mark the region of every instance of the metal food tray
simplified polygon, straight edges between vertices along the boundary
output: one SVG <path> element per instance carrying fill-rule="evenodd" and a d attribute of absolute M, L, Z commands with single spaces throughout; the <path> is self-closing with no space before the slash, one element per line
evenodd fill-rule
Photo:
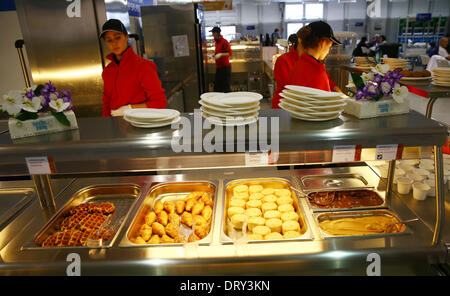
<path fill-rule="evenodd" d="M 9 188 L 5 189 L 0 189 L 0 228 L 1 230 L 10 219 L 27 205 L 32 200 L 35 195 L 35 192 L 33 188 Z"/>
<path fill-rule="evenodd" d="M 323 239 L 338 238 L 363 238 L 384 237 L 400 235 L 408 234 L 412 233 L 407 224 L 404 224 L 405 228 L 403 232 L 397 233 L 392 233 L 386 234 L 382 233 L 378 234 L 356 235 L 331 235 L 322 230 L 319 223 L 324 220 L 329 219 L 345 218 L 350 217 L 379 216 L 388 216 L 392 217 L 396 219 L 396 221 L 402 221 L 396 214 L 391 211 L 384 209 L 376 209 L 378 210 L 352 211 L 353 212 L 346 211 L 342 211 L 330 213 L 315 213 L 313 214 L 315 222 L 318 228 Z"/>
<path fill-rule="evenodd" d="M 212 198 L 214 203 L 209 232 L 207 236 L 195 242 L 201 245 L 206 245 L 212 243 L 212 235 L 217 203 L 217 181 L 212 181 L 208 180 L 206 181 L 167 182 L 157 184 L 152 187 L 146 195 L 146 196 L 126 233 L 125 237 L 119 245 L 121 247 L 143 247 L 180 246 L 185 243 L 171 243 L 149 244 L 137 244 L 132 241 L 132 238 L 138 233 L 140 228 L 145 222 L 145 216 L 147 212 L 153 209 L 153 205 L 158 201 L 164 202 L 167 201 L 176 201 L 182 199 L 191 192 L 198 191 L 209 193 Z M 180 223 L 180 229 L 186 237 L 192 233 L 192 229 Z"/>
<path fill-rule="evenodd" d="M 45 248 L 41 247 L 43 241 L 50 235 L 59 229 L 59 226 L 61 222 L 68 214 L 71 209 L 85 202 L 93 202 L 97 203 L 106 202 L 110 202 L 114 204 L 115 208 L 112 219 L 109 224 L 113 226 L 114 236 L 109 240 L 103 243 L 101 247 L 104 248 L 108 248 L 112 246 L 118 235 L 122 225 L 132 206 L 139 196 L 141 189 L 140 185 L 132 184 L 105 184 L 103 185 L 94 185 L 83 188 L 78 191 L 74 195 L 49 221 L 35 236 L 33 246 L 25 246 L 25 248 L 40 248 L 44 249 L 61 248 L 89 248 L 85 246 L 57 247 Z"/>
<path fill-rule="evenodd" d="M 289 189 L 294 202 L 293 205 L 296 212 L 299 216 L 299 221 L 298 221 L 302 228 L 306 228 L 301 236 L 290 239 L 266 240 L 254 240 L 248 241 L 249 243 L 280 242 L 297 241 L 312 240 L 313 238 L 311 228 L 305 216 L 305 212 L 297 197 L 296 192 L 291 189 L 293 185 L 289 179 L 285 178 L 252 178 L 250 179 L 244 179 L 226 180 L 224 186 L 225 189 L 223 203 L 223 210 L 221 230 L 221 242 L 225 244 L 229 243 L 233 243 L 233 238 L 229 236 L 229 231 L 227 230 L 233 227 L 228 222 L 227 215 L 227 211 L 232 194 L 232 191 L 234 187 L 241 184 L 252 185 L 262 185 L 267 187 L 271 187 L 275 189 Z M 242 236 L 242 231 L 233 228 L 234 233 L 234 240 L 239 240 Z"/>
<path fill-rule="evenodd" d="M 321 212 L 358 210 L 381 209 L 389 207 L 385 197 L 385 192 L 377 190 L 374 186 L 371 186 L 364 177 L 358 174 L 331 174 L 327 175 L 310 175 L 301 177 L 300 180 L 302 191 L 306 196 L 313 192 L 338 191 L 368 190 L 375 192 L 383 201 L 382 204 L 375 206 L 366 206 L 346 208 L 321 208 L 311 204 L 309 198 L 305 197 L 310 208 L 314 212 Z M 308 180 L 313 180 L 316 186 L 306 186 Z M 322 184 L 321 187 L 317 185 Z"/>

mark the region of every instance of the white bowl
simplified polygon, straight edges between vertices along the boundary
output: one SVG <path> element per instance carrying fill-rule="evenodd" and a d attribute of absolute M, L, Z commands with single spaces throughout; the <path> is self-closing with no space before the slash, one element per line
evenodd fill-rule
<path fill-rule="evenodd" d="M 422 182 L 426 184 L 432 188 L 428 191 L 427 196 L 435 197 L 435 180 L 427 179 Z"/>
<path fill-rule="evenodd" d="M 416 182 L 412 184 L 413 190 L 413 198 L 417 200 L 425 200 L 428 193 L 428 192 L 431 188 L 430 186 L 424 183 L 420 182 Z"/>
<path fill-rule="evenodd" d="M 407 177 L 401 177 L 397 178 L 397 189 L 398 193 L 403 194 L 407 194 L 410 192 L 413 181 L 411 178 Z"/>

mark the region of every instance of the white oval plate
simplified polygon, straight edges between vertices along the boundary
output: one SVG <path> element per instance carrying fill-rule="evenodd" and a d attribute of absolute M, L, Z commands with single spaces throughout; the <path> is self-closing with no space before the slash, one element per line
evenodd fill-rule
<path fill-rule="evenodd" d="M 227 106 L 238 106 L 236 107 L 251 105 L 259 102 L 263 97 L 261 94 L 250 92 L 232 92 L 230 93 L 226 93 L 222 95 L 218 96 L 214 96 L 204 101 L 209 102 L 215 102 L 226 105 Z"/>
<path fill-rule="evenodd" d="M 325 116 L 312 115 L 300 112 L 293 111 L 293 110 L 289 108 L 290 107 L 284 104 L 285 103 L 280 103 L 279 106 L 286 111 L 290 113 L 293 117 L 297 118 L 314 119 L 316 120 L 314 121 L 327 120 L 328 120 L 336 118 L 336 117 L 340 116 L 341 112 L 336 112 L 332 114 Z"/>
<path fill-rule="evenodd" d="M 255 99 L 248 97 L 251 102 L 249 103 L 244 103 L 243 104 L 244 100 L 242 96 L 240 99 L 233 98 L 235 99 L 227 99 L 225 100 L 221 95 L 220 97 L 206 98 L 202 99 L 202 102 L 211 105 L 218 107 L 227 108 L 249 108 L 260 105 L 259 104 L 259 100 L 255 101 L 254 102 Z M 228 102 L 232 102 L 231 104 Z"/>
<path fill-rule="evenodd" d="M 154 128 L 161 127 L 165 126 L 170 125 L 173 123 L 176 123 L 180 121 L 181 119 L 181 117 L 177 116 L 179 117 L 176 117 L 171 120 L 166 121 L 157 123 L 143 123 L 132 121 L 125 117 L 124 118 L 125 121 L 129 122 L 132 126 L 136 127 L 145 128 Z"/>
<path fill-rule="evenodd" d="M 246 114 L 254 114 L 254 113 L 259 111 L 260 108 L 259 107 L 245 111 L 238 111 L 230 112 L 227 110 L 223 110 L 223 112 L 217 111 L 218 110 L 213 110 L 205 106 L 201 106 L 200 109 L 201 110 L 208 113 L 216 115 L 216 114 L 223 117 L 224 116 L 240 116 Z"/>
<path fill-rule="evenodd" d="M 320 94 L 324 92 L 326 92 L 325 91 L 313 88 L 300 86 L 296 85 L 287 85 L 286 84 L 285 89 L 291 90 L 298 93 L 303 94 L 308 94 L 306 95 L 315 94 Z"/>
<path fill-rule="evenodd" d="M 204 93 L 201 95 L 200 96 L 201 99 L 215 97 L 215 96 L 219 96 L 224 94 L 226 93 L 218 92 L 206 92 L 208 93 Z"/>
<path fill-rule="evenodd" d="M 433 81 L 433 82 L 430 83 L 437 86 L 448 87 L 450 87 L 450 83 L 444 84 L 442 82 L 442 84 L 438 82 Z"/>
<path fill-rule="evenodd" d="M 212 117 L 202 116 L 206 119 L 204 120 L 208 120 L 211 124 L 223 126 L 238 126 L 250 124 L 258 121 L 258 117 L 252 117 L 246 118 L 242 120 L 236 121 L 224 120 L 220 120 L 216 118 Z"/>
<path fill-rule="evenodd" d="M 302 108 L 306 108 L 317 111 L 325 110 L 330 109 L 336 109 L 345 108 L 343 107 L 347 104 L 345 101 L 341 103 L 333 104 L 322 106 L 318 105 L 314 105 L 304 102 L 293 99 L 288 97 L 283 97 L 285 98 L 280 101 L 284 101 Z"/>
<path fill-rule="evenodd" d="M 135 109 L 131 109 L 125 110 L 123 114 L 128 118 L 134 121 L 139 122 L 151 123 L 152 121 L 166 119 L 168 120 L 180 115 L 179 111 L 172 109 L 165 109 L 145 108 L 139 108 Z"/>
<path fill-rule="evenodd" d="M 420 81 L 429 80 L 433 77 L 430 76 L 428 77 L 403 77 L 399 80 L 412 81 Z"/>
<path fill-rule="evenodd" d="M 341 97 L 333 99 L 328 99 L 316 98 L 305 96 L 300 95 L 298 94 L 294 94 L 290 92 L 284 92 L 284 91 L 279 95 L 284 94 L 290 97 L 290 98 L 300 100 L 305 101 L 311 104 L 318 105 L 328 105 L 334 103 L 342 102 L 344 101 L 344 97 Z"/>
<path fill-rule="evenodd" d="M 209 103 L 203 101 L 199 101 L 199 104 L 209 109 L 222 112 L 237 112 L 254 110 L 258 110 L 260 109 L 259 104 L 256 104 L 252 106 L 248 107 L 230 107 L 223 105 L 225 106 L 219 106 L 213 105 Z"/>
<path fill-rule="evenodd" d="M 224 120 L 226 119 L 230 121 L 241 121 L 242 119 L 258 116 L 258 112 L 253 113 L 242 116 L 238 115 L 236 116 L 226 115 L 214 113 L 206 112 L 207 111 L 202 111 L 202 115 L 204 115 L 204 117 L 215 117 Z"/>
<path fill-rule="evenodd" d="M 342 112 L 344 108 L 340 108 L 336 110 L 330 111 L 326 111 L 316 110 L 305 107 L 300 107 L 285 101 L 284 100 L 283 104 L 289 107 L 294 109 L 294 111 L 298 110 L 298 112 L 308 115 L 315 116 L 322 116 L 331 115 Z"/>

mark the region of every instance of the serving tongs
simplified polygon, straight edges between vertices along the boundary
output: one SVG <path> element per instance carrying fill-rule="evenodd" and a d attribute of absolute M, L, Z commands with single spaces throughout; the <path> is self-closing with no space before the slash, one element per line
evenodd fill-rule
<path fill-rule="evenodd" d="M 407 223 L 414 222 L 419 220 L 418 218 L 415 218 L 411 219 L 400 221 L 393 223 L 385 225 L 379 223 L 375 223 L 367 225 L 366 229 L 386 234 L 389 233 L 392 233 L 388 231 L 395 225 L 401 224 L 406 226 Z M 398 227 L 397 230 L 399 230 Z"/>

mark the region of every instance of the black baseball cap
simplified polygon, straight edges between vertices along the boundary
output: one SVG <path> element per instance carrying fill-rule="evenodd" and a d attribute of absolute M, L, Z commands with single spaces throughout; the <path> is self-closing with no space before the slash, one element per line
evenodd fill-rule
<path fill-rule="evenodd" d="M 341 42 L 334 37 L 333 31 L 330 25 L 325 22 L 321 21 L 317 21 L 313 22 L 308 25 L 312 30 L 312 34 L 314 34 L 319 37 L 323 37 L 328 38 L 334 43 L 339 45 L 342 44 Z"/>
<path fill-rule="evenodd" d="M 116 19 L 110 19 L 104 23 L 102 27 L 102 31 L 99 37 L 100 38 L 102 38 L 106 32 L 111 31 L 113 31 L 126 34 L 127 36 L 128 34 L 128 33 L 124 25 L 120 20 Z"/>
<path fill-rule="evenodd" d="M 218 26 L 216 26 L 212 28 L 213 29 L 209 31 L 212 32 L 214 32 L 212 33 L 216 32 L 220 34 L 221 30 Z"/>

